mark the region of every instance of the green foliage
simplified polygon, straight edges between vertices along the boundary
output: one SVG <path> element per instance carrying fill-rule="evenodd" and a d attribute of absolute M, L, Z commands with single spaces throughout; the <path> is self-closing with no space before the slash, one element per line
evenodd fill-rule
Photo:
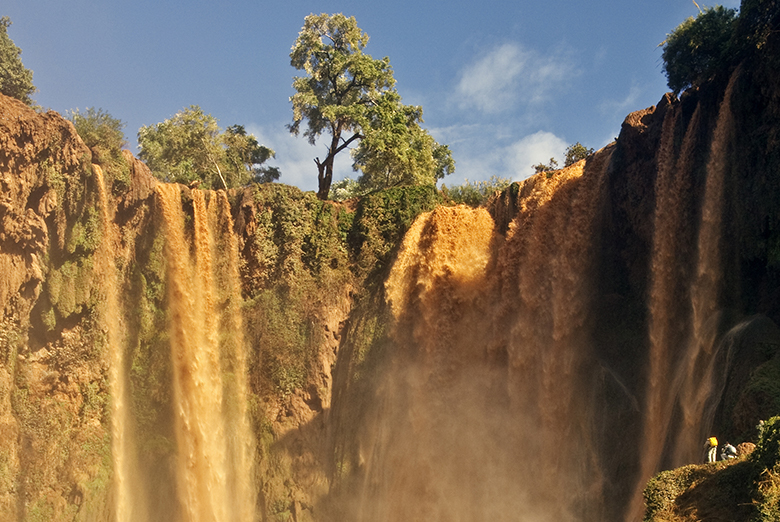
<path fill-rule="evenodd" d="M 223 133 L 214 117 L 206 113 L 198 106 L 194 105 L 179 112 L 171 118 L 155 125 L 141 127 L 138 133 L 139 157 L 144 160 L 157 178 L 167 182 L 194 184 L 213 189 L 245 186 L 252 182 L 271 181 L 279 177 L 278 169 L 261 166 L 264 162 L 275 155 L 274 151 L 259 144 L 253 135 L 247 134 L 243 126 L 233 125 Z"/>
<path fill-rule="evenodd" d="M 248 306 L 263 313 L 262 321 L 255 321 L 255 330 L 263 344 L 274 349 L 263 349 L 260 354 L 259 369 L 265 385 L 271 384 L 278 395 L 285 398 L 295 390 L 303 388 L 311 370 L 316 349 L 312 340 L 310 308 L 305 305 L 315 296 L 287 291 L 283 288 L 262 290 Z"/>
<path fill-rule="evenodd" d="M 592 154 L 593 154 L 594 150 L 593 148 L 588 149 L 579 142 L 578 142 L 566 148 L 565 155 L 565 159 L 564 166 L 568 167 L 569 166 L 581 160 L 585 159 Z"/>
<path fill-rule="evenodd" d="M 358 146 L 352 152 L 354 169 L 363 171 L 359 181 L 366 191 L 370 191 L 404 185 L 429 185 L 455 171 L 455 164 L 448 146 L 439 144 L 418 124 L 422 122 L 422 108 L 414 106 L 406 106 L 400 103 L 400 97 L 395 91 L 384 94 L 367 115 L 368 123 L 362 130 L 363 137 Z"/>
<path fill-rule="evenodd" d="M 737 409 L 741 406 L 752 414 L 764 418 L 768 417 L 780 411 L 780 357 L 772 357 L 771 359 L 753 370 L 749 380 L 745 386 L 740 392 Z M 751 406 L 746 407 L 747 403 Z"/>
<path fill-rule="evenodd" d="M 57 313 L 57 318 L 66 318 L 84 311 L 90 304 L 94 304 L 94 298 L 92 291 L 94 272 L 91 258 L 81 258 L 74 262 L 68 261 L 61 266 L 50 271 L 46 287 L 49 299 Z"/>
<path fill-rule="evenodd" d="M 361 184 L 368 190 L 402 185 L 431 183 L 455 169 L 448 147 L 439 145 L 420 127 L 422 108 L 401 104 L 388 58 L 376 60 L 362 51 L 370 39 L 357 25 L 355 18 L 343 14 L 308 15 L 290 54 L 292 67 L 305 72 L 306 76 L 294 77 L 293 86 L 296 92 L 290 99 L 293 110 L 293 123 L 287 127 L 296 136 L 304 119 L 308 122 L 304 135 L 312 145 L 323 132 L 331 135 L 325 159 L 315 159 L 318 169 L 318 198 L 328 198 L 333 178 L 333 162 L 336 155 L 358 140 L 362 140 L 354 154 L 354 168 L 362 170 Z"/>
<path fill-rule="evenodd" d="M 83 141 L 99 157 L 92 159 L 99 164 L 104 157 L 115 158 L 121 155 L 121 150 L 126 144 L 123 130 L 125 123 L 99 108 L 90 107 L 83 113 L 76 109 L 69 112 L 68 118 L 73 124 Z"/>
<path fill-rule="evenodd" d="M 325 285 L 341 280 L 341 274 L 348 264 L 346 248 L 342 241 L 342 233 L 339 222 L 343 217 L 336 206 L 320 201 L 311 193 L 305 193 L 296 188 L 277 185 L 265 185 L 256 187 L 255 194 L 257 229 L 249 240 L 253 258 L 257 271 L 249 271 L 252 275 L 251 287 L 256 290 L 267 286 L 271 281 L 284 281 L 290 287 L 310 284 Z"/>
<path fill-rule="evenodd" d="M 763 469 L 772 469 L 776 467 L 780 461 L 780 416 L 776 416 L 765 421 L 763 432 L 760 437 L 755 450 L 751 455 L 751 460 L 757 464 Z"/>
<path fill-rule="evenodd" d="M 697 512 L 697 520 L 714 520 L 747 521 L 756 513 L 752 486 L 756 469 L 751 462 L 739 459 L 713 463 L 684 466 L 673 470 L 663 471 L 651 479 L 643 492 L 646 508 L 644 522 L 661 522 L 689 520 L 688 514 Z"/>
<path fill-rule="evenodd" d="M 763 50 L 771 33 L 780 23 L 780 3 L 776 0 L 742 0 L 736 31 L 736 41 L 744 42 L 746 50 L 750 51 Z"/>
<path fill-rule="evenodd" d="M 754 495 L 757 514 L 753 522 L 767 522 L 780 520 L 780 417 L 776 416 L 765 421 L 761 435 L 754 451 L 750 456 L 750 460 L 755 466 Z"/>
<path fill-rule="evenodd" d="M 92 153 L 92 162 L 100 165 L 105 168 L 105 182 L 117 193 L 125 192 L 129 187 L 130 181 L 130 168 L 121 151 L 126 145 L 123 129 L 125 123 L 100 109 L 90 107 L 83 113 L 76 109 L 68 113 L 68 118 L 73 124 L 82 140 L 90 149 Z"/>
<path fill-rule="evenodd" d="M 33 107 L 34 103 L 30 96 L 37 91 L 32 82 L 33 72 L 25 68 L 20 57 L 22 51 L 14 43 L 8 35 L 8 29 L 12 23 L 9 17 L 5 16 L 0 19 L 0 93 L 20 100 Z"/>
<path fill-rule="evenodd" d="M 540 163 L 532 166 L 534 170 L 535 174 L 554 171 L 558 169 L 558 163 L 555 159 L 551 157 L 549 163 L 547 164 Z"/>
<path fill-rule="evenodd" d="M 360 137 L 370 107 L 378 101 L 384 93 L 392 89 L 395 83 L 388 57 L 377 61 L 362 51 L 368 41 L 368 35 L 358 28 L 355 18 L 338 14 L 330 15 L 324 14 L 307 16 L 290 54 L 291 65 L 297 69 L 305 71 L 306 76 L 294 78 L 293 87 L 296 92 L 290 99 L 293 110 L 293 122 L 288 129 L 297 136 L 304 118 L 309 123 L 304 133 L 312 145 L 324 131 L 331 135 L 331 141 L 324 161 L 317 158 L 319 190 L 318 197 L 323 200 L 327 197 L 332 182 L 334 157 Z M 352 134 L 342 142 L 342 133 Z"/>
<path fill-rule="evenodd" d="M 276 155 L 272 149 L 259 144 L 255 136 L 247 133 L 244 127 L 240 125 L 233 125 L 228 127 L 222 137 L 225 147 L 225 160 L 229 167 L 226 174 L 228 178 L 235 177 L 238 181 L 232 185 L 245 185 L 247 176 L 253 181 L 261 183 L 269 183 L 277 180 L 280 176 L 280 170 L 276 167 L 263 166 L 263 164 Z"/>
<path fill-rule="evenodd" d="M 581 160 L 586 158 L 594 152 L 593 148 L 588 149 L 579 142 L 578 142 L 567 147 L 565 155 L 564 167 L 567 167 Z M 544 173 L 548 173 L 548 177 L 552 171 L 558 170 L 559 166 L 558 162 L 555 158 L 551 158 L 547 164 L 541 163 L 532 166 L 535 174 Z"/>
<path fill-rule="evenodd" d="M 466 179 L 464 184 L 452 187 L 446 187 L 446 185 L 442 185 L 442 191 L 446 197 L 454 203 L 468 205 L 475 207 L 485 204 L 492 195 L 505 189 L 512 183 L 509 179 L 491 175 L 490 179 L 472 182 Z"/>
<path fill-rule="evenodd" d="M 391 254 L 399 246 L 403 236 L 419 214 L 433 209 L 437 205 L 442 203 L 443 199 L 434 186 L 414 186 L 388 189 L 361 198 L 356 213 L 353 226 L 350 232 L 350 244 L 356 264 L 354 268 L 356 274 L 360 277 L 382 272 L 388 266 Z"/>
<path fill-rule="evenodd" d="M 258 395 L 272 394 L 284 398 L 294 391 L 305 387 L 315 368 L 317 350 L 323 334 L 319 327 L 321 310 L 339 297 L 339 289 L 352 282 L 346 238 L 352 219 L 351 213 L 339 205 L 317 199 L 313 193 L 282 185 L 257 185 L 254 191 L 254 231 L 246 240 L 244 254 L 247 262 L 242 274 L 249 299 L 244 308 L 250 340 L 261 348 L 250 357 L 251 375 L 258 376 L 253 386 Z"/>
<path fill-rule="evenodd" d="M 672 509 L 674 501 L 684 492 L 696 482 L 711 474 L 710 470 L 698 465 L 689 465 L 684 467 L 661 472 L 649 480 L 643 492 L 646 508 L 644 521 L 652 521 L 657 515 L 668 512 Z"/>
<path fill-rule="evenodd" d="M 662 57 L 669 88 L 677 94 L 691 86 L 697 86 L 713 78 L 722 71 L 727 69 L 734 60 L 737 52 L 736 45 L 732 38 L 737 17 L 736 10 L 718 6 L 713 8 L 705 8 L 696 18 L 690 17 L 671 32 L 662 44 L 663 49 Z"/>

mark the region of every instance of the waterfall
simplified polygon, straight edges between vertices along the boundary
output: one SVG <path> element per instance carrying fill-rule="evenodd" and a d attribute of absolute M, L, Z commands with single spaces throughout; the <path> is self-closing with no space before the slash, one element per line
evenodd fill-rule
<path fill-rule="evenodd" d="M 227 487 L 231 497 L 229 520 L 254 521 L 255 492 L 253 460 L 255 445 L 249 422 L 247 403 L 248 395 L 246 349 L 241 311 L 241 295 L 237 238 L 234 231 L 228 198 L 224 191 L 218 191 L 215 195 L 218 208 L 213 226 L 217 240 L 217 251 L 229 254 L 218 257 L 217 270 L 218 308 L 222 310 L 220 328 L 220 348 L 223 376 L 223 421 L 226 427 L 227 447 Z"/>
<path fill-rule="evenodd" d="M 658 171 L 655 189 L 656 198 L 649 305 L 649 336 L 648 375 L 643 416 L 644 429 L 640 455 L 640 470 L 630 509 L 631 519 L 639 519 L 643 511 L 642 492 L 649 478 L 664 467 L 673 467 L 701 461 L 703 444 L 711 427 L 714 413 L 713 393 L 717 387 L 718 372 L 715 348 L 720 282 L 723 276 L 720 259 L 724 180 L 733 124 L 731 98 L 737 73 L 730 80 L 720 107 L 716 126 L 711 144 L 697 239 L 691 233 L 691 217 L 686 214 L 693 205 L 690 194 L 694 165 L 693 155 L 699 143 L 701 108 L 697 106 L 686 131 L 679 157 L 675 162 L 674 143 L 681 108 L 670 108 L 665 116 L 658 158 Z M 696 262 L 691 273 L 686 273 L 684 267 L 692 254 Z M 696 252 L 689 252 L 688 245 L 695 242 Z"/>
<path fill-rule="evenodd" d="M 375 417 L 360 442 L 365 477 L 356 519 L 377 521 L 418 520 L 574 521 L 603 519 L 602 479 L 596 458 L 587 384 L 590 350 L 587 317 L 590 304 L 594 244 L 607 155 L 587 168 L 581 163 L 548 177 L 540 175 L 526 182 L 519 203 L 520 211 L 505 237 L 494 230 L 493 219 L 487 211 L 462 208 L 441 208 L 418 218 L 406 237 L 385 288 L 395 319 L 393 338 L 394 354 L 379 389 Z"/>
<path fill-rule="evenodd" d="M 496 434 L 502 415 L 498 410 L 489 413 L 485 386 L 488 375 L 499 376 L 484 363 L 482 352 L 488 342 L 481 328 L 490 317 L 485 291 L 487 265 L 490 260 L 493 222 L 487 211 L 458 208 L 438 208 L 431 214 L 418 218 L 405 237 L 401 251 L 386 285 L 387 296 L 397 321 L 394 343 L 398 353 L 381 386 L 381 403 L 376 409 L 376 418 L 364 442 L 366 480 L 357 519 L 374 521 L 419 520 L 471 520 L 479 518 L 502 520 L 500 499 L 506 494 L 508 471 L 493 450 L 498 448 Z"/>
<path fill-rule="evenodd" d="M 157 189 L 165 227 L 171 346 L 177 452 L 177 491 L 184 519 L 191 522 L 207 521 L 252 520 L 254 507 L 249 436 L 246 412 L 245 357 L 241 333 L 235 240 L 231 238 L 217 250 L 213 228 L 221 222 L 220 233 L 233 234 L 224 196 L 211 195 L 210 202 L 206 203 L 205 192 L 192 190 L 193 218 L 192 248 L 187 240 L 179 186 L 159 184 Z M 220 287 L 229 292 L 229 305 L 220 302 L 220 288 L 215 282 L 215 252 L 228 254 L 228 262 L 218 260 L 216 265 L 228 269 L 216 276 L 229 279 L 229 285 Z M 230 383 L 223 384 L 224 369 L 231 371 Z"/>
<path fill-rule="evenodd" d="M 680 403 L 683 419 L 681 433 L 685 434 L 677 447 L 680 451 L 678 462 L 690 462 L 700 455 L 705 438 L 712 435 L 709 431 L 712 427 L 717 401 L 712 400 L 715 391 L 722 387 L 726 364 L 718 368 L 719 359 L 716 345 L 723 275 L 722 256 L 722 243 L 724 188 L 730 154 L 729 146 L 733 139 L 734 126 L 731 100 L 739 71 L 731 76 L 722 101 L 712 141 L 709 160 L 707 164 L 707 178 L 701 214 L 697 247 L 697 260 L 695 276 L 691 286 L 692 329 L 686 352 Z"/>
<path fill-rule="evenodd" d="M 634 518 L 641 515 L 643 508 L 642 490 L 647 481 L 660 467 L 676 394 L 667 379 L 676 366 L 673 356 L 673 345 L 680 341 L 676 326 L 682 323 L 678 303 L 681 292 L 679 270 L 681 249 L 689 224 L 682 219 L 683 206 L 688 202 L 682 200 L 679 186 L 689 173 L 676 168 L 674 145 L 680 114 L 676 107 L 670 107 L 665 114 L 660 146 L 657 156 L 658 167 L 655 188 L 656 203 L 651 263 L 648 329 L 649 347 L 646 391 L 642 418 L 643 430 L 639 456 L 639 473 L 630 511 Z M 688 149 L 695 133 L 694 125 L 690 125 L 685 139 Z"/>
<path fill-rule="evenodd" d="M 559 520 L 602 519 L 602 478 L 593 439 L 593 389 L 588 379 L 593 363 L 593 351 L 588 332 L 587 317 L 592 305 L 597 218 L 601 207 L 605 165 L 594 160 L 586 169 L 579 163 L 538 184 L 533 194 L 520 205 L 520 213 L 510 227 L 506 243 L 499 253 L 496 275 L 502 309 L 497 329 L 507 331 L 501 342 L 506 344 L 509 362 L 508 384 L 513 416 L 523 420 L 517 428 L 517 442 L 528 454 L 519 456 L 522 464 L 530 469 L 544 469 L 545 473 L 522 479 L 522 488 L 529 493 L 529 506 L 537 505 L 538 515 L 529 520 Z M 567 498 L 564 502 L 554 491 L 567 491 Z M 608 153 L 598 161 L 608 162 Z"/>
<path fill-rule="evenodd" d="M 117 271 L 115 261 L 119 239 L 118 228 L 114 222 L 106 190 L 101 166 L 92 164 L 97 180 L 103 234 L 101 244 L 95 259 L 95 266 L 102 288 L 104 303 L 102 322 L 105 326 L 107 338 L 109 359 L 108 372 L 109 388 L 111 399 L 111 443 L 114 473 L 115 517 L 117 522 L 129 522 L 147 519 L 138 481 L 139 476 L 132 438 L 131 422 L 124 348 L 124 338 Z"/>

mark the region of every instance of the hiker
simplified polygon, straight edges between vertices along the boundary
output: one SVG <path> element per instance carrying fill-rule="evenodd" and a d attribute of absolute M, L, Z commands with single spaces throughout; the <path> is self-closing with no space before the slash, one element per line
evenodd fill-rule
<path fill-rule="evenodd" d="M 705 441 L 705 446 L 709 448 L 708 453 L 708 462 L 715 462 L 717 459 L 717 453 L 718 443 L 717 438 L 713 436 L 713 437 L 708 438 L 706 442 Z"/>
<path fill-rule="evenodd" d="M 721 460 L 733 459 L 737 457 L 737 452 L 735 447 L 728 442 L 723 446 L 721 453 Z"/>

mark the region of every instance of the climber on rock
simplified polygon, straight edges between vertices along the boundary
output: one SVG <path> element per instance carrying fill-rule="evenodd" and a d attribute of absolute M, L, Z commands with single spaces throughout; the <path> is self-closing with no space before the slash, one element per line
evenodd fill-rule
<path fill-rule="evenodd" d="M 717 438 L 713 436 L 707 439 L 705 443 L 705 447 L 708 447 L 708 462 L 715 462 L 717 459 L 717 453 L 718 443 Z"/>
<path fill-rule="evenodd" d="M 722 447 L 721 453 L 721 460 L 735 459 L 737 456 L 737 451 L 735 447 L 728 442 Z"/>

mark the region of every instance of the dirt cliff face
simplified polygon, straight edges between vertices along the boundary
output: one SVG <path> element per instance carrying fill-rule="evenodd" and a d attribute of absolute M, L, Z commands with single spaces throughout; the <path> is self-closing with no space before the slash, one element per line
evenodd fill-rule
<path fill-rule="evenodd" d="M 71 313 L 58 324 L 53 314 L 35 314 L 47 281 L 56 265 L 71 259 L 77 251 L 89 254 L 74 236 L 74 226 L 83 223 L 85 208 L 89 203 L 88 189 L 90 152 L 77 136 L 73 126 L 55 113 L 37 114 L 18 101 L 0 96 L 0 268 L 0 354 L 0 412 L 0 448 L 0 517 L 10 520 L 32 515 L 58 517 L 90 495 L 100 481 L 107 482 L 108 472 L 103 452 L 108 440 L 102 421 L 104 414 L 103 363 L 95 349 L 94 329 L 87 326 L 76 305 L 86 303 L 86 296 L 57 295 L 73 300 Z M 47 323 L 45 328 L 34 328 L 33 324 Z"/>

